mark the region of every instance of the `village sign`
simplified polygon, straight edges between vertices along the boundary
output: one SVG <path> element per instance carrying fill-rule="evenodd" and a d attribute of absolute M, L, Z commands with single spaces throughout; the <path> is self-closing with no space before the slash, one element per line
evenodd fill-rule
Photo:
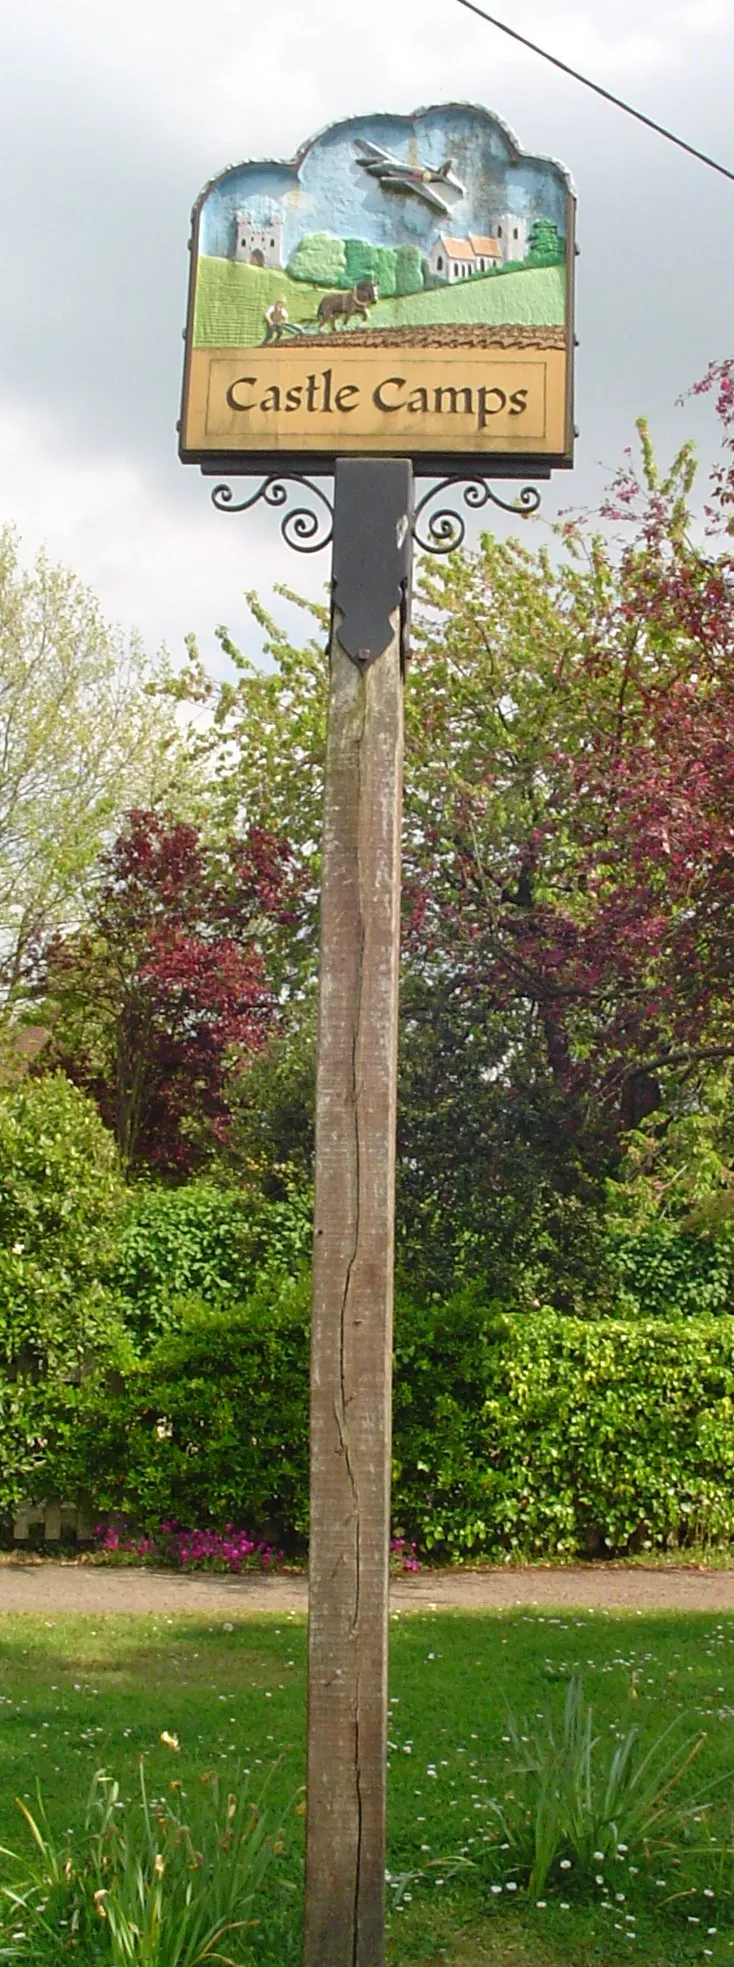
<path fill-rule="evenodd" d="M 331 471 L 336 456 L 410 456 L 419 471 L 443 470 L 448 456 L 470 473 L 480 463 L 500 474 L 542 476 L 572 460 L 574 197 L 565 169 L 549 160 L 524 154 L 501 120 L 482 108 L 450 103 L 405 116 L 367 115 L 333 126 L 305 144 L 292 162 L 245 163 L 225 171 L 206 188 L 194 208 L 186 357 L 180 440 L 183 461 L 240 473 L 272 468 Z"/>

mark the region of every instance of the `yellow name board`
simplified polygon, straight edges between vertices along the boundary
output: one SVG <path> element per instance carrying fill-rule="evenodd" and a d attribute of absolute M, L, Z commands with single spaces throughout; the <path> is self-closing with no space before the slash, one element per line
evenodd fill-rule
<path fill-rule="evenodd" d="M 199 452 L 332 452 L 339 450 L 380 454 L 455 451 L 471 454 L 506 452 L 557 454 L 564 449 L 566 403 L 564 351 L 553 349 L 515 357 L 476 349 L 399 351 L 349 348 L 340 353 L 337 344 L 333 351 L 280 349 L 195 351 L 192 358 L 184 431 L 184 449 Z"/>

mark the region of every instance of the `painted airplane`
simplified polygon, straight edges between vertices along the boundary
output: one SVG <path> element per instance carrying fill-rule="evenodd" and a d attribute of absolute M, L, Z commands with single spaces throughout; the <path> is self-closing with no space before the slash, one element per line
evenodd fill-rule
<path fill-rule="evenodd" d="M 462 196 L 466 188 L 453 173 L 453 160 L 449 159 L 438 170 L 427 166 L 413 166 L 402 162 L 380 146 L 363 139 L 355 139 L 355 145 L 360 154 L 356 161 L 369 175 L 375 178 L 385 189 L 414 194 L 430 207 L 446 215 L 452 207 L 440 193 L 441 186 Z"/>

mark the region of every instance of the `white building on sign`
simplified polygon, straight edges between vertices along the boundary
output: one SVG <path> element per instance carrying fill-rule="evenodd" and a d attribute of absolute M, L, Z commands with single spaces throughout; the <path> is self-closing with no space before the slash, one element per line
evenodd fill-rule
<path fill-rule="evenodd" d="M 236 215 L 235 260 L 263 267 L 282 268 L 282 240 L 283 220 L 280 214 L 274 215 L 264 226 L 255 225 L 249 215 L 239 212 Z"/>
<path fill-rule="evenodd" d="M 510 261 L 524 261 L 527 256 L 528 246 L 528 227 L 526 219 L 512 214 L 501 214 L 489 221 L 488 230 L 491 236 L 497 240 L 501 250 L 503 265 Z"/>
<path fill-rule="evenodd" d="M 489 236 L 472 235 L 462 239 L 446 234 L 441 234 L 431 250 L 427 263 L 432 274 L 451 283 L 471 274 L 488 272 L 502 264 L 502 257 L 500 243 Z"/>
<path fill-rule="evenodd" d="M 523 261 L 527 254 L 527 220 L 512 215 L 504 214 L 490 221 L 486 235 L 469 235 L 461 240 L 445 233 L 440 235 L 427 258 L 427 263 L 431 273 L 441 279 L 451 282 L 476 274 L 483 274 L 502 267 L 510 261 Z"/>

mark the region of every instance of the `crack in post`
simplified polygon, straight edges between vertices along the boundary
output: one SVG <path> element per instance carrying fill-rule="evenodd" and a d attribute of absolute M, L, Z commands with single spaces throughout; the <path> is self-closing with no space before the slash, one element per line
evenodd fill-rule
<path fill-rule="evenodd" d="M 360 853 L 362 792 L 361 750 L 366 723 L 366 683 L 363 679 L 361 686 L 363 698 L 361 719 L 356 738 L 357 824 L 358 855 L 359 943 L 357 966 L 356 1008 L 351 1051 L 351 1100 L 354 1123 L 355 1161 L 355 1218 L 353 1248 L 348 1261 L 340 1311 L 339 1379 L 341 1399 L 341 1413 L 335 1401 L 334 1409 L 340 1441 L 352 1493 L 355 1515 L 355 1586 L 354 1607 L 350 1627 L 352 1635 L 358 1630 L 360 1605 L 360 1508 L 359 1489 L 350 1457 L 348 1434 L 348 1402 L 345 1371 L 345 1325 L 352 1275 L 359 1249 L 361 1204 L 361 1158 L 359 1096 L 357 1065 L 362 1013 L 362 987 L 364 971 L 365 917 L 362 888 L 362 870 Z"/>
<path fill-rule="evenodd" d="M 361 1582 L 361 1524 L 359 1487 L 351 1461 L 348 1434 L 348 1404 L 345 1372 L 346 1318 L 353 1270 L 359 1250 L 361 1207 L 361 1157 L 358 1056 L 361 1031 L 365 944 L 365 912 L 363 888 L 363 871 L 360 848 L 363 788 L 362 773 L 362 745 L 365 731 L 367 681 L 363 678 L 361 683 L 362 697 L 362 715 L 356 741 L 357 818 L 358 861 L 357 868 L 357 887 L 359 906 L 359 939 L 355 1017 L 351 1053 L 351 1089 L 355 1150 L 355 1219 L 353 1248 L 347 1268 L 340 1315 L 340 1374 L 341 1412 L 336 1417 L 354 1504 L 355 1516 L 355 1592 L 350 1634 L 354 1639 L 359 1629 Z M 352 1967 L 359 1967 L 360 1941 L 360 1911 L 363 1852 L 363 1812 L 360 1731 L 361 1685 L 358 1673 L 355 1694 L 354 1723 L 354 1774 L 357 1814 L 352 1921 Z"/>
<path fill-rule="evenodd" d="M 356 1695 L 355 1718 L 355 1781 L 357 1800 L 357 1840 L 354 1893 L 352 1967 L 360 1967 L 359 1957 L 360 1947 L 360 1907 L 363 1825 L 363 1809 L 361 1789 L 360 1716 L 361 1708 L 361 1684 L 358 1677 Z"/>

